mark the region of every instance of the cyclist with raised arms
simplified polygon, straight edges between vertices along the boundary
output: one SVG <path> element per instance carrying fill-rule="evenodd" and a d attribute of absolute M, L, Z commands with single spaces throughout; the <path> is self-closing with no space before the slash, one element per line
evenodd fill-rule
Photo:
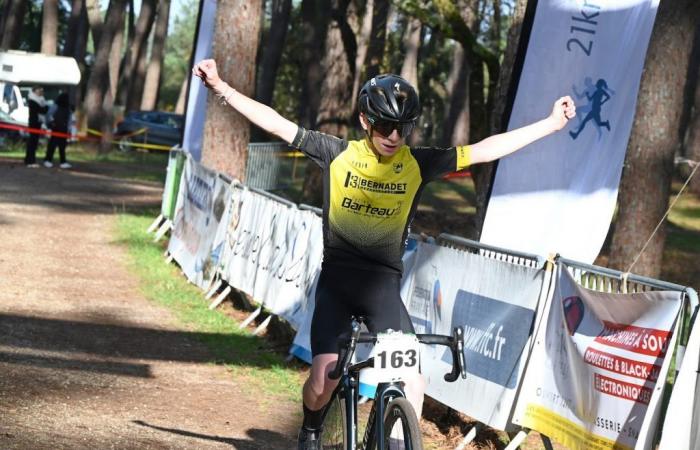
<path fill-rule="evenodd" d="M 401 261 L 409 225 L 414 215 L 421 192 L 426 183 L 473 164 L 496 160 L 563 128 L 575 114 L 574 101 L 568 96 L 556 99 L 550 116 L 522 128 L 489 137 L 475 144 L 448 148 L 408 147 L 404 141 L 411 133 L 421 112 L 417 92 L 407 81 L 397 75 L 381 75 L 366 81 L 358 97 L 360 123 L 366 134 L 363 140 L 347 141 L 315 131 L 307 130 L 284 118 L 272 109 L 236 91 L 219 77 L 214 60 L 203 60 L 195 65 L 193 72 L 212 91 L 254 124 L 299 149 L 323 169 L 323 192 L 324 256 L 317 288 L 315 309 L 311 327 L 312 369 L 303 389 L 303 423 L 299 435 L 299 449 L 318 449 L 324 407 L 329 400 L 338 380 L 327 378 L 338 357 L 337 337 L 350 331 L 351 316 L 363 316 L 370 331 L 376 332 L 390 329 L 413 332 L 412 324 L 400 297 Z M 420 418 L 425 381 L 420 378 L 406 380 L 406 394 Z"/>

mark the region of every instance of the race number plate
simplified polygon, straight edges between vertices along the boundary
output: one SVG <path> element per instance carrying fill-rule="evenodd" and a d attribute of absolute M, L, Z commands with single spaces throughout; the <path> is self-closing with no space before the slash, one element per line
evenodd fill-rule
<path fill-rule="evenodd" d="M 415 335 L 398 332 L 379 333 L 373 350 L 374 358 L 374 367 L 378 382 L 389 382 L 404 379 L 411 375 L 419 373 L 419 343 Z"/>

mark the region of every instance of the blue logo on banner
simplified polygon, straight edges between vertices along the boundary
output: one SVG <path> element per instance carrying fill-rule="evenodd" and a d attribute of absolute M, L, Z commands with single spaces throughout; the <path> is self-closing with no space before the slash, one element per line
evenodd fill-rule
<path fill-rule="evenodd" d="M 601 118 L 601 113 L 602 107 L 616 92 L 609 88 L 607 82 L 601 78 L 593 85 L 591 77 L 586 77 L 584 81 L 584 86 L 582 92 L 579 92 L 576 86 L 572 86 L 574 93 L 578 100 L 587 99 L 588 103 L 577 107 L 577 117 L 579 117 L 578 130 L 568 132 L 572 138 L 576 139 L 590 121 L 593 120 L 598 134 L 598 140 L 602 135 L 602 128 L 606 128 L 611 131 L 610 122 Z"/>
<path fill-rule="evenodd" d="M 530 333 L 535 314 L 533 310 L 461 290 L 456 295 L 453 311 L 452 320 L 453 326 L 463 326 L 464 332 L 466 364 L 468 372 L 510 389 L 516 388 L 520 358 Z M 443 360 L 449 363 L 451 359 L 450 353 L 446 352 Z"/>

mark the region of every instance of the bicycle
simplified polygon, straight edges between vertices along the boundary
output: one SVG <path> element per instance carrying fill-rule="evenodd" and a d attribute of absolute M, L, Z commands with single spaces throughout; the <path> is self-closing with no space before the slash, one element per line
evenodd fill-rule
<path fill-rule="evenodd" d="M 444 376 L 445 381 L 454 382 L 460 375 L 466 378 L 463 350 L 463 330 L 458 327 L 454 329 L 452 336 L 428 334 L 411 335 L 398 332 L 378 333 L 360 332 L 361 320 L 353 318 L 350 337 L 339 339 L 339 358 L 328 378 L 340 380 L 326 407 L 320 439 L 322 449 L 351 450 L 389 450 L 391 442 L 402 442 L 405 450 L 423 450 L 418 418 L 413 408 L 406 398 L 400 377 L 390 377 L 390 382 L 380 378 L 369 415 L 361 447 L 357 446 L 359 386 L 359 374 L 362 369 L 373 367 L 380 371 L 389 367 L 388 375 L 394 372 L 418 371 L 419 362 L 418 343 L 433 345 L 444 345 L 451 349 L 453 361 L 452 371 Z M 356 363 L 351 363 L 356 347 L 360 343 L 375 344 L 375 356 Z M 403 441 L 394 439 L 397 432 L 403 435 Z"/>

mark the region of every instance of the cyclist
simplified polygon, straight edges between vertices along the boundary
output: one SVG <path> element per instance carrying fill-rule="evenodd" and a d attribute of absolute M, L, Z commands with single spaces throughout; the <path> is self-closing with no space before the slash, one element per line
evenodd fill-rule
<path fill-rule="evenodd" d="M 366 136 L 362 140 L 348 141 L 303 128 L 284 118 L 271 108 L 247 97 L 231 87 L 218 76 L 215 60 L 203 60 L 195 65 L 193 72 L 207 87 L 254 124 L 301 150 L 323 170 L 323 190 L 324 257 L 317 289 L 315 309 L 311 327 L 312 368 L 303 388 L 303 422 L 298 439 L 299 449 L 318 449 L 323 410 L 337 383 L 327 377 L 337 359 L 337 336 L 350 331 L 351 315 L 364 315 L 369 331 L 397 330 L 413 332 L 413 327 L 399 294 L 402 266 L 401 262 L 408 226 L 414 214 L 422 190 L 426 183 L 453 171 L 465 168 L 471 164 L 493 161 L 563 128 L 575 114 L 574 102 L 568 95 L 555 101 L 551 114 L 545 119 L 509 132 L 493 136 L 475 144 L 444 149 L 406 146 L 405 140 L 411 133 L 420 114 L 420 106 L 417 92 L 407 81 L 397 75 L 380 75 L 366 82 L 358 95 L 359 119 Z M 420 417 L 425 382 L 420 379 L 406 380 L 406 394 Z"/>

